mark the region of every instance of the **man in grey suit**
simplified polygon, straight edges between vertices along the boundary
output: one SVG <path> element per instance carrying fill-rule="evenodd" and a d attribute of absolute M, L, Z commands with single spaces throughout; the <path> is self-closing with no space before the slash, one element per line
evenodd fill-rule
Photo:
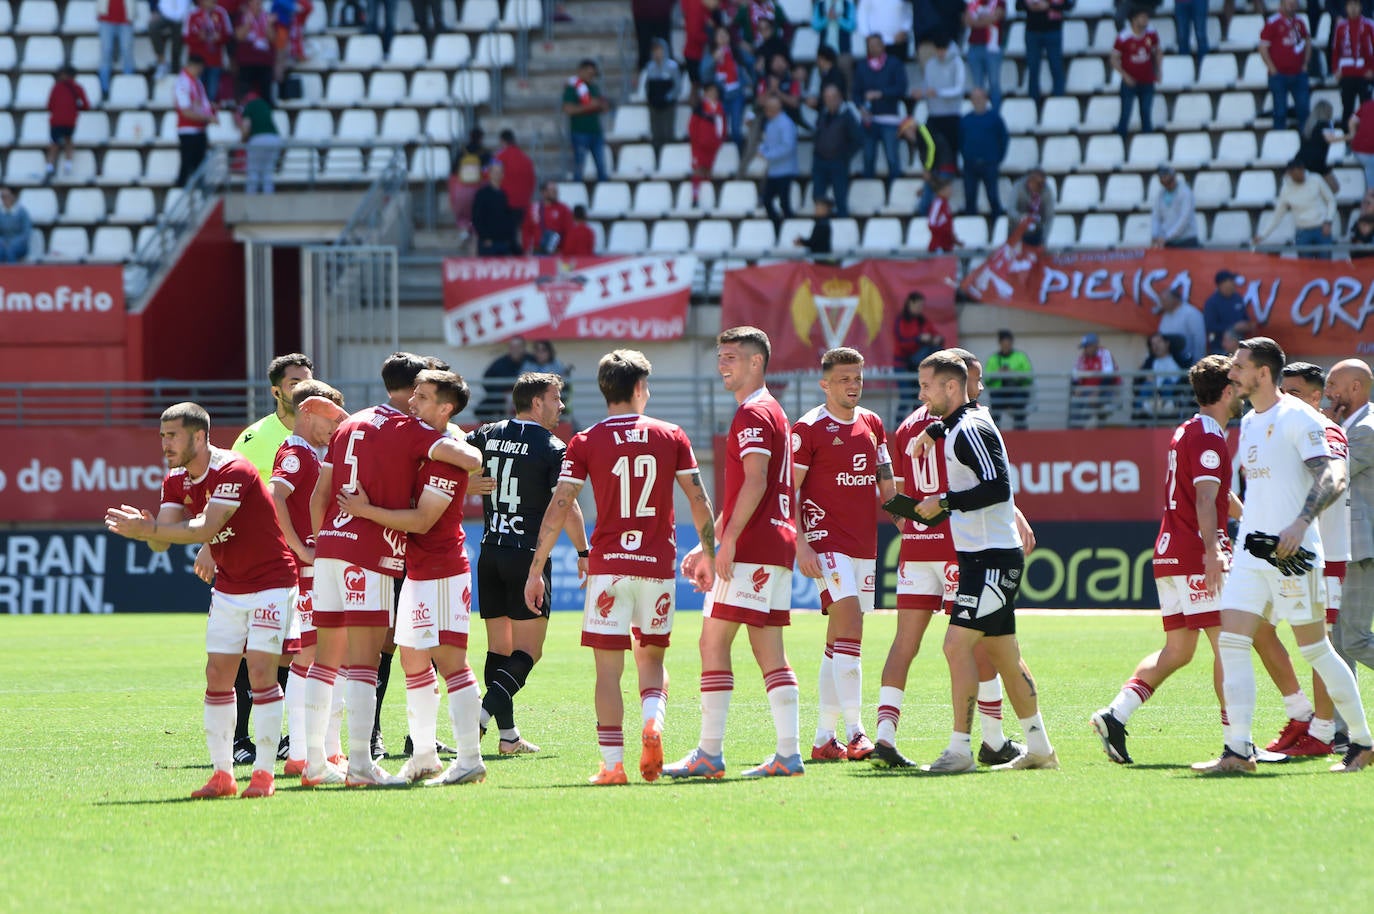
<path fill-rule="evenodd" d="M 1348 359 L 1334 366 L 1328 376 L 1325 392 L 1331 404 L 1331 419 L 1341 423 L 1349 442 L 1348 476 L 1351 522 L 1351 560 L 1348 564 L 1340 612 L 1333 634 L 1333 644 L 1343 657 L 1374 669 L 1374 634 L 1370 631 L 1374 616 L 1374 416 L 1369 403 L 1374 374 L 1369 365 L 1358 359 Z"/>

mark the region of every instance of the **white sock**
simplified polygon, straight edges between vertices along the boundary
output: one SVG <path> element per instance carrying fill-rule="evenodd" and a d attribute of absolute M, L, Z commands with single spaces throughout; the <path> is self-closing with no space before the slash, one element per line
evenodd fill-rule
<path fill-rule="evenodd" d="M 971 744 L 971 734 L 952 731 L 950 740 L 947 747 L 947 751 L 962 755 L 971 757 L 972 753 Z"/>
<path fill-rule="evenodd" d="M 437 716 L 439 705 L 439 696 L 436 689 L 436 676 L 433 667 L 426 667 L 421 673 L 406 676 L 406 707 L 408 724 L 414 755 L 425 759 L 434 750 L 437 733 Z"/>
<path fill-rule="evenodd" d="M 1252 725 L 1256 696 L 1256 685 L 1252 660 L 1253 639 L 1241 634 L 1223 631 L 1218 637 L 1218 653 L 1222 662 L 1224 695 L 1230 724 L 1230 735 L 1227 740 L 1227 745 L 1232 751 L 1242 755 L 1249 755 L 1253 741 Z"/>
<path fill-rule="evenodd" d="M 498 734 L 501 741 L 510 742 L 518 741 L 521 737 L 518 727 L 510 728 L 499 728 Z"/>
<path fill-rule="evenodd" d="M 335 692 L 344 691 L 335 687 L 338 670 L 316 663 L 311 666 L 307 676 L 304 694 L 306 758 L 308 766 L 317 770 L 326 760 L 327 729 Z"/>
<path fill-rule="evenodd" d="M 493 716 L 483 707 L 480 712 L 479 722 L 480 728 L 486 728 Z"/>
<path fill-rule="evenodd" d="M 1329 640 L 1324 639 L 1318 643 L 1301 647 L 1300 652 L 1322 679 L 1336 709 L 1347 724 L 1351 742 L 1366 746 L 1371 745 L 1370 731 L 1360 697 L 1356 678 L 1349 668 L 1333 650 Z"/>
<path fill-rule="evenodd" d="M 233 690 L 222 692 L 211 692 L 207 690 L 204 697 L 204 710 L 203 723 L 207 747 L 213 769 L 233 773 L 232 746 L 237 717 L 236 698 Z"/>
<path fill-rule="evenodd" d="M 376 691 L 378 679 L 377 668 L 372 666 L 350 666 L 348 670 L 348 679 L 346 685 L 349 738 L 349 768 L 356 771 L 370 771 L 373 766 L 371 755 L 371 734 L 376 712 Z"/>
<path fill-rule="evenodd" d="M 1154 690 L 1148 684 L 1139 678 L 1133 677 L 1123 685 L 1118 695 L 1108 708 L 1115 718 L 1124 725 L 1139 707 L 1152 696 Z"/>
<path fill-rule="evenodd" d="M 324 742 L 326 758 L 342 757 L 344 754 L 341 742 L 341 736 L 346 704 L 346 690 L 336 682 L 331 689 L 328 718 Z"/>
<path fill-rule="evenodd" d="M 305 697 L 308 669 L 293 662 L 290 666 L 285 701 L 289 747 L 288 755 L 290 759 L 305 760 L 306 753 Z"/>
<path fill-rule="evenodd" d="M 1027 741 L 1027 751 L 1032 754 L 1039 755 L 1047 755 L 1054 752 L 1047 736 L 1041 714 L 1038 712 L 1031 716 L 1019 719 L 1025 737 Z"/>
<path fill-rule="evenodd" d="M 1322 742 L 1329 743 L 1333 741 L 1335 735 L 1336 727 L 1334 719 L 1321 719 L 1314 716 L 1309 725 L 1309 735 Z"/>
<path fill-rule="evenodd" d="M 1302 721 L 1310 720 L 1315 714 L 1314 706 L 1300 687 L 1297 692 L 1282 697 L 1285 710 L 1290 719 Z"/>
<path fill-rule="evenodd" d="M 481 697 L 477 687 L 477 681 L 469 666 L 446 677 L 449 705 L 449 712 L 458 759 L 466 767 L 474 767 L 481 761 L 479 720 L 481 711 Z"/>
<path fill-rule="evenodd" d="M 729 705 L 733 689 L 733 676 L 731 671 L 704 671 L 701 675 L 701 702 L 702 716 L 700 749 L 707 754 L 717 756 L 722 754 L 724 737 Z"/>
<path fill-rule="evenodd" d="M 252 691 L 253 709 L 253 722 L 256 750 L 254 770 L 263 770 L 269 773 L 273 772 L 280 740 L 284 708 L 284 696 L 278 683 L 273 682 L 269 689 Z"/>
<path fill-rule="evenodd" d="M 881 686 L 878 699 L 876 740 L 894 746 L 897 729 L 900 721 L 902 704 L 905 690 L 889 686 Z"/>
<path fill-rule="evenodd" d="M 777 755 L 782 758 L 800 754 L 799 723 L 799 687 L 794 671 L 789 667 L 784 667 L 765 673 L 764 680 L 777 738 Z"/>
<path fill-rule="evenodd" d="M 981 734 L 981 740 L 993 749 L 1000 749 L 1005 745 L 1007 738 L 1003 731 L 1002 687 L 1000 677 L 995 676 L 991 679 L 978 684 L 977 703 Z"/>
<path fill-rule="evenodd" d="M 605 767 L 612 768 L 618 763 L 623 764 L 624 754 L 624 740 L 623 727 L 619 726 L 598 724 L 596 728 L 599 748 Z"/>
<path fill-rule="evenodd" d="M 827 644 L 819 668 L 818 679 L 819 711 L 817 728 L 813 744 L 819 747 L 834 738 L 840 715 L 840 705 L 836 687 L 834 664 L 834 648 L 832 644 Z"/>
<path fill-rule="evenodd" d="M 847 742 L 864 731 L 861 721 L 862 697 L 861 641 L 836 638 L 835 646 L 834 667 L 835 687 L 846 728 Z"/>
<path fill-rule="evenodd" d="M 663 732 L 666 712 L 666 689 L 656 688 L 651 688 L 641 691 L 641 719 L 643 724 L 653 723 L 657 732 Z"/>

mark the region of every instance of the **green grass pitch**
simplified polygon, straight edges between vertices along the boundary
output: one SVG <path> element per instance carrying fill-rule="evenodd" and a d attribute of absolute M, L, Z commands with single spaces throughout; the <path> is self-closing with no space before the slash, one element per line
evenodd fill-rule
<path fill-rule="evenodd" d="M 188 615 L 0 619 L 5 662 L 0 667 L 0 912 L 433 911 L 494 912 L 1031 911 L 1213 911 L 1364 906 L 1374 884 L 1365 838 L 1374 804 L 1374 774 L 1327 774 L 1327 760 L 1268 766 L 1249 778 L 1202 779 L 1186 767 L 1219 751 L 1220 738 L 1206 649 L 1130 721 L 1133 767 L 1110 765 L 1087 724 L 1090 713 L 1110 700 L 1140 657 L 1163 642 L 1156 616 L 1024 615 L 1020 624 L 1024 652 L 1039 681 L 1044 716 L 1063 770 L 940 777 L 878 773 L 861 763 L 809 764 L 805 778 L 745 782 L 737 774 L 770 753 L 774 736 L 759 674 L 743 643 L 734 651 L 737 683 L 726 742 L 727 780 L 701 783 L 639 783 L 635 686 L 627 681 L 629 787 L 587 787 L 596 765 L 590 652 L 577 646 L 578 616 L 555 616 L 545 658 L 518 699 L 518 721 L 544 751 L 535 757 L 492 758 L 486 784 L 444 789 L 305 791 L 282 778 L 276 797 L 261 801 L 184 799 L 208 774 L 201 722 L 203 617 Z M 932 761 L 948 739 L 948 686 L 936 622 L 912 672 L 900 734 L 901 749 L 917 760 Z M 698 614 L 678 616 L 664 753 L 671 762 L 697 740 Z M 802 687 L 802 738 L 807 746 L 815 724 L 815 674 L 824 631 L 820 616 L 798 615 L 786 638 Z M 893 615 L 871 617 L 865 637 L 865 720 L 871 731 L 881 665 L 895 624 Z M 403 683 L 397 668 L 384 713 L 388 742 L 398 748 L 405 737 Z M 1262 684 L 1256 736 L 1266 742 L 1284 721 L 1276 691 Z"/>

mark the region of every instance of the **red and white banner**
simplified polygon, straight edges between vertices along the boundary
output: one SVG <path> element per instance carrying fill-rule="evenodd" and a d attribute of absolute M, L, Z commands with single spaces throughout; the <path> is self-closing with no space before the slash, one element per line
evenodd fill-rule
<path fill-rule="evenodd" d="M 684 336 L 692 282 L 698 261 L 692 256 L 647 256 L 635 257 L 447 258 L 443 265 L 444 329 L 446 342 L 457 347 L 500 341 L 517 335 L 555 339 L 591 338 L 637 340 L 671 340 Z"/>
<path fill-rule="evenodd" d="M 126 322 L 122 267 L 109 265 L 37 266 L 22 265 L 0 267 L 0 346 L 58 344 L 98 344 L 121 343 L 125 340 Z"/>
<path fill-rule="evenodd" d="M 1155 310 L 1164 291 L 1176 287 L 1187 302 L 1200 309 L 1215 289 L 1214 275 L 1223 268 L 1237 274 L 1237 288 L 1260 335 L 1270 336 L 1288 351 L 1310 355 L 1345 356 L 1374 353 L 1374 258 L 1351 261 L 1282 258 L 1265 254 L 1162 249 L 1068 252 L 1046 255 L 1041 249 L 1020 244 L 1023 228 L 1016 228 L 1005 244 L 967 274 L 961 289 L 976 301 L 1080 319 L 1142 334 L 1153 332 L 1159 324 Z"/>
<path fill-rule="evenodd" d="M 946 257 L 915 261 L 863 261 L 843 268 L 798 261 L 726 271 L 722 299 L 722 328 L 752 324 L 768 333 L 771 345 L 770 372 L 816 370 L 822 354 L 831 347 L 848 346 L 859 350 L 874 368 L 887 369 L 894 365 L 892 326 L 910 291 L 920 290 L 926 297 L 925 313 L 942 332 L 947 346 L 958 345 L 952 278 L 957 274 L 956 259 Z"/>

